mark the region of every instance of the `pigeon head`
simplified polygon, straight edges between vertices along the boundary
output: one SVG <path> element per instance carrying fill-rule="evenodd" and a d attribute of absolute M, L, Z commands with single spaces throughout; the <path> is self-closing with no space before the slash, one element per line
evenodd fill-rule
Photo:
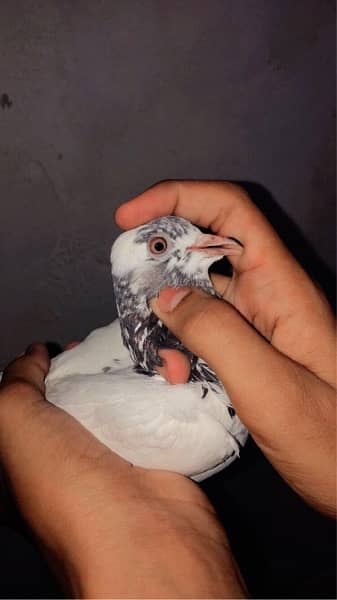
<path fill-rule="evenodd" d="M 201 362 L 187 350 L 180 343 L 157 318 L 151 310 L 149 303 L 164 287 L 197 287 L 212 295 L 216 294 L 211 282 L 208 272 L 210 265 L 225 256 L 241 253 L 242 249 L 234 239 L 203 233 L 195 226 L 183 218 L 167 216 L 157 219 L 121 234 L 113 244 L 111 255 L 112 273 L 117 309 L 120 321 L 122 337 L 138 369 L 147 374 L 156 374 L 156 366 L 163 364 L 157 352 L 161 348 L 177 348 L 187 354 L 191 358 L 192 370 L 192 378 L 204 379 L 205 371 L 197 372 Z M 206 375 L 214 381 L 215 375 L 208 370 Z"/>
<path fill-rule="evenodd" d="M 138 303 L 145 303 L 158 294 L 163 287 L 176 287 L 180 286 L 199 287 L 210 293 L 213 288 L 209 276 L 208 271 L 211 264 L 227 255 L 239 253 L 241 249 L 236 242 L 231 239 L 213 235 L 204 234 L 194 225 L 182 218 L 171 216 L 166 216 L 154 220 L 146 224 L 126 232 L 119 236 L 113 245 L 111 254 L 112 272 L 115 284 L 124 280 L 128 284 L 129 292 L 138 296 Z"/>

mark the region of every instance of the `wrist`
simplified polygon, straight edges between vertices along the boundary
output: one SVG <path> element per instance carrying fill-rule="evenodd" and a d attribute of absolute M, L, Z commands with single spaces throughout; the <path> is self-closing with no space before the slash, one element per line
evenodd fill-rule
<path fill-rule="evenodd" d="M 70 541 L 60 561 L 63 565 L 64 577 L 73 596 L 78 597 L 126 597 L 149 598 L 176 597 L 245 597 L 244 589 L 225 534 L 213 513 L 184 502 L 148 499 L 133 500 L 127 503 L 111 503 L 109 513 L 95 521 L 89 518 L 86 529 Z"/>
<path fill-rule="evenodd" d="M 136 544 L 128 543 L 127 547 L 105 544 L 81 556 L 80 563 L 68 570 L 69 586 L 74 597 L 95 598 L 127 597 L 134 598 L 206 597 L 211 598 L 225 597 L 234 598 L 246 598 L 244 583 L 229 548 L 213 541 L 211 537 L 207 539 L 197 536 L 193 530 L 178 531 L 172 528 L 163 535 L 144 533 Z"/>

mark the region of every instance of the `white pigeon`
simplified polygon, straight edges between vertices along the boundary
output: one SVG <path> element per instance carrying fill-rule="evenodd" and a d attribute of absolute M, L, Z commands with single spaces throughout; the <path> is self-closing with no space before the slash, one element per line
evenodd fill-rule
<path fill-rule="evenodd" d="M 66 411 L 78 420 L 100 440 L 119 455 L 138 466 L 176 471 L 199 482 L 223 469 L 236 459 L 249 434 L 236 414 L 222 385 L 207 364 L 187 350 L 156 317 L 149 306 L 149 300 L 157 295 L 162 288 L 182 286 L 197 287 L 212 295 L 216 295 L 208 273 L 210 265 L 224 256 L 241 252 L 240 244 L 233 239 L 200 233 L 199 229 L 184 219 L 176 217 L 163 217 L 119 235 L 111 250 L 112 273 L 119 320 L 92 332 L 82 343 L 54 358 L 46 382 L 46 395 L 48 400 Z M 191 376 L 187 384 L 170 385 L 157 373 L 156 367 L 163 364 L 157 352 L 162 348 L 175 348 L 185 353 L 190 358 Z"/>

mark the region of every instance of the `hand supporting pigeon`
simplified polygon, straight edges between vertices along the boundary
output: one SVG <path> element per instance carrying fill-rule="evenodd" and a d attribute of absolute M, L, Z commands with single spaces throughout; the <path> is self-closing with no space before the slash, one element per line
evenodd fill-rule
<path fill-rule="evenodd" d="M 49 369 L 48 351 L 42 344 L 35 344 L 6 368 L 0 387 L 0 453 L 1 465 L 21 513 L 39 541 L 52 569 L 65 587 L 66 596 L 88 598 L 173 598 L 178 597 L 245 598 L 244 589 L 224 531 L 217 520 L 214 509 L 199 488 L 187 478 L 170 472 L 134 467 L 97 440 L 91 433 L 65 412 L 45 401 L 44 379 Z"/>

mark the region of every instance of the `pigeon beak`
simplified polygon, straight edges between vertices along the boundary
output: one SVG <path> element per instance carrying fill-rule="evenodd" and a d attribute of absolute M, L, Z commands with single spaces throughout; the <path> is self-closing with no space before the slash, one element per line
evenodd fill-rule
<path fill-rule="evenodd" d="M 195 244 L 187 248 L 192 251 L 198 251 L 203 253 L 208 256 L 227 256 L 240 255 L 243 249 L 240 242 L 228 237 L 222 237 L 214 235 L 208 234 L 201 234 L 197 239 Z"/>

